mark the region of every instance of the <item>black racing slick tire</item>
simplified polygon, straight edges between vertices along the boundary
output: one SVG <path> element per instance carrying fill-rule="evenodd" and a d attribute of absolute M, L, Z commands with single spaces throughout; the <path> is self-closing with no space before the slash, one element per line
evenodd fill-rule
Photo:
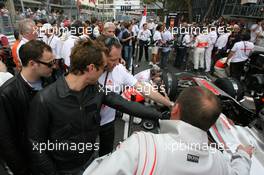
<path fill-rule="evenodd" d="M 238 101 L 240 101 L 242 98 L 243 100 L 244 92 L 243 88 L 239 81 L 235 80 L 237 79 L 229 78 L 218 78 L 214 83 L 215 85 L 224 91 L 232 97 Z"/>

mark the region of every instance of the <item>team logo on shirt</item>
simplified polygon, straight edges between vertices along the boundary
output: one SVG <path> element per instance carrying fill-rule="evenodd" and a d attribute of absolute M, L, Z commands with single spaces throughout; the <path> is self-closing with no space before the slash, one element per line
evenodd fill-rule
<path fill-rule="evenodd" d="M 199 161 L 199 156 L 191 155 L 192 154 L 187 154 L 187 161 L 195 163 L 198 163 Z"/>
<path fill-rule="evenodd" d="M 106 84 L 109 85 L 113 85 L 113 84 L 112 80 L 108 80 Z"/>

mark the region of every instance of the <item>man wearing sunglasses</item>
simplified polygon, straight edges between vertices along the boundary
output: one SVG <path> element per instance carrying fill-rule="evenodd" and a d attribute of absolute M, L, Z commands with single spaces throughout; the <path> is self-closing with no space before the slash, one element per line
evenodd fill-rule
<path fill-rule="evenodd" d="M 137 80 L 134 76 L 130 74 L 122 64 L 119 64 L 119 59 L 121 58 L 122 46 L 119 41 L 116 37 L 112 37 L 100 36 L 97 40 L 102 43 L 108 48 L 106 54 L 107 66 L 107 70 L 100 76 L 99 81 L 100 84 L 116 93 L 120 94 L 124 86 L 127 87 L 134 87 L 139 90 L 144 96 L 149 98 L 168 107 L 174 106 L 174 103 L 164 97 L 156 91 L 150 85 L 139 82 Z M 100 146 L 99 157 L 109 153 L 113 150 L 113 146 L 115 131 L 114 123 L 116 112 L 116 110 L 111 108 L 107 106 L 103 106 L 100 113 L 101 117 L 100 140 Z"/>
<path fill-rule="evenodd" d="M 26 145 L 26 121 L 28 117 L 29 105 L 30 101 L 37 92 L 43 88 L 42 84 L 41 77 L 48 77 L 51 75 L 53 66 L 54 64 L 54 60 L 51 48 L 43 42 L 35 40 L 32 40 L 21 46 L 19 52 L 19 56 L 21 60 L 22 64 L 22 70 L 20 73 L 3 84 L 0 89 L 0 144 L 1 152 L 0 157 L 4 160 L 11 170 L 15 175 L 29 175 L 29 157 L 27 153 Z"/>
<path fill-rule="evenodd" d="M 152 108 L 148 108 L 138 103 L 132 102 L 128 102 L 119 95 L 113 92 L 108 91 L 97 83 L 98 79 L 104 71 L 106 66 L 106 55 L 105 57 L 106 48 L 101 44 L 91 40 L 80 40 L 73 48 L 70 56 L 71 65 L 69 73 L 66 77 L 60 77 L 56 82 L 37 94 L 32 101 L 28 121 L 28 134 L 33 165 L 33 174 L 54 175 L 80 175 L 81 173 L 93 158 L 93 153 L 98 150 L 100 146 L 96 141 L 99 132 L 100 122 L 100 110 L 103 104 L 134 116 L 157 119 L 162 115 Z"/>

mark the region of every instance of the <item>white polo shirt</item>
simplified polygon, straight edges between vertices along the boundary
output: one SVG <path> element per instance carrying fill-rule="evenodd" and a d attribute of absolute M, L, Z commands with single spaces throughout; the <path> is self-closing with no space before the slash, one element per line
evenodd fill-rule
<path fill-rule="evenodd" d="M 72 36 L 68 36 L 70 37 L 65 41 L 64 42 L 62 45 L 61 51 L 61 55 L 64 60 L 65 65 L 70 66 L 70 58 L 71 50 L 74 46 L 75 42 L 77 41 L 78 37 L 74 36 L 70 35 Z"/>
<path fill-rule="evenodd" d="M 134 24 L 132 27 L 132 31 L 135 37 L 136 35 L 137 37 L 139 30 L 139 29 L 138 25 Z"/>
<path fill-rule="evenodd" d="M 192 42 L 191 38 L 192 39 L 190 35 L 189 34 L 185 34 L 184 39 L 183 37 L 182 45 L 186 47 L 191 47 L 191 40 Z"/>
<path fill-rule="evenodd" d="M 56 60 L 57 59 L 63 58 L 61 56 L 61 40 L 55 35 L 50 36 L 49 38 L 45 35 L 44 34 L 43 41 L 44 42 L 52 48 L 52 51 L 55 56 Z"/>
<path fill-rule="evenodd" d="M 173 37 L 170 31 L 168 30 L 166 30 L 166 31 L 162 33 L 162 38 L 164 42 L 170 41 L 173 40 Z M 166 52 L 170 51 L 170 47 L 163 47 L 162 51 L 165 52 Z"/>
<path fill-rule="evenodd" d="M 231 51 L 235 52 L 232 58 L 231 57 L 231 62 L 233 63 L 246 61 L 248 59 L 249 55 L 252 51 L 254 48 L 254 44 L 252 42 L 246 41 L 242 41 L 235 43 L 235 44 L 232 49 Z"/>
<path fill-rule="evenodd" d="M 138 39 L 142 40 L 143 41 L 148 41 L 150 39 L 151 35 L 151 34 L 150 30 L 146 29 L 148 30 L 141 29 L 138 34 Z"/>
<path fill-rule="evenodd" d="M 104 86 L 106 79 L 106 87 L 116 93 L 120 94 L 121 91 L 124 86 L 133 86 L 137 83 L 137 79 L 132 76 L 121 63 L 114 68 L 112 72 L 108 72 L 107 81 L 106 78 L 107 72 L 104 72 L 100 77 L 98 81 L 100 84 Z M 116 110 L 107 106 L 103 105 L 100 112 L 101 118 L 101 126 L 111 122 L 114 121 L 115 117 Z"/>
<path fill-rule="evenodd" d="M 153 36 L 153 40 L 156 41 L 162 40 L 161 32 L 159 31 L 155 31 L 154 35 Z"/>
<path fill-rule="evenodd" d="M 225 34 L 221 34 L 217 40 L 215 46 L 216 48 L 217 46 L 218 50 L 220 50 L 226 47 L 227 41 L 228 43 L 228 38 L 230 35 L 230 33 L 223 33 Z"/>

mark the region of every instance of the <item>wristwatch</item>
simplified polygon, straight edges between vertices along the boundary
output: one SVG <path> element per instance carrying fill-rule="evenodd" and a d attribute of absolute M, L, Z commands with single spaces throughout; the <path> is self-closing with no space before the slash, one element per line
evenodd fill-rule
<path fill-rule="evenodd" d="M 175 105 L 175 103 L 173 102 L 171 102 L 170 107 L 169 105 L 170 111 Z"/>

